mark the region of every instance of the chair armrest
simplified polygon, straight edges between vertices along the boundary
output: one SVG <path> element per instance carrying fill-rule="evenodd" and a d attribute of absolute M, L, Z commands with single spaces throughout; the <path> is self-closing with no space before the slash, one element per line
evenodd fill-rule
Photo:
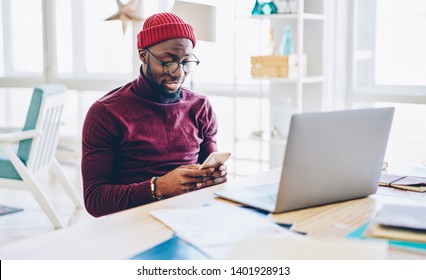
<path fill-rule="evenodd" d="M 16 142 L 21 140 L 30 139 L 40 135 L 41 134 L 39 131 L 35 130 L 25 130 L 27 131 L 12 132 L 10 133 L 0 134 L 0 143 L 11 143 Z"/>

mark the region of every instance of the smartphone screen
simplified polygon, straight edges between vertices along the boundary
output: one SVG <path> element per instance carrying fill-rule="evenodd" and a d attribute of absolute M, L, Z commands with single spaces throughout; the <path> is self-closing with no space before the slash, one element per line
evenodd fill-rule
<path fill-rule="evenodd" d="M 202 169 L 212 167 L 216 167 L 225 163 L 226 160 L 230 157 L 231 153 L 227 152 L 212 152 L 202 164 L 199 169 Z"/>

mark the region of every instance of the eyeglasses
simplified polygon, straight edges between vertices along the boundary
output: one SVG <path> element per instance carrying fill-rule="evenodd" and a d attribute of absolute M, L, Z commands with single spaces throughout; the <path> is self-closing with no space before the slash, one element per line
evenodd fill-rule
<path fill-rule="evenodd" d="M 146 49 L 154 58 L 157 62 L 163 66 L 163 70 L 165 74 L 171 74 L 176 72 L 180 66 L 181 64 L 184 72 L 187 73 L 193 72 L 200 62 L 198 58 L 193 54 L 191 56 L 197 60 L 191 60 L 179 61 L 181 62 L 174 61 L 164 62 L 160 60 L 148 49 Z"/>

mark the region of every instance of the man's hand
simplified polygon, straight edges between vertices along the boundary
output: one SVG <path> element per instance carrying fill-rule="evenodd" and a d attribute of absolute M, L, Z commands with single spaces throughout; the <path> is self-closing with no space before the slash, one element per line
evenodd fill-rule
<path fill-rule="evenodd" d="M 226 165 L 222 165 L 217 168 L 212 167 L 204 169 L 198 170 L 199 166 L 198 164 L 194 164 L 190 165 L 183 165 L 158 178 L 156 182 L 156 191 L 158 196 L 174 196 L 202 188 L 226 182 L 227 169 Z"/>
<path fill-rule="evenodd" d="M 214 171 L 209 175 L 210 177 L 209 179 L 203 182 L 201 182 L 198 184 L 198 188 L 202 188 L 214 185 L 223 183 L 227 181 L 227 166 L 224 164 L 223 164 L 214 169 Z"/>

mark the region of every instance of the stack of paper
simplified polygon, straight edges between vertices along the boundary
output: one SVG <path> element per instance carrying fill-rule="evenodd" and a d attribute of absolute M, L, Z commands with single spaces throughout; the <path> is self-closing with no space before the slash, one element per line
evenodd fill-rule
<path fill-rule="evenodd" d="M 370 228 L 367 234 L 372 236 L 396 240 L 402 240 L 418 242 L 426 242 L 426 207 L 385 204 L 372 221 Z"/>

